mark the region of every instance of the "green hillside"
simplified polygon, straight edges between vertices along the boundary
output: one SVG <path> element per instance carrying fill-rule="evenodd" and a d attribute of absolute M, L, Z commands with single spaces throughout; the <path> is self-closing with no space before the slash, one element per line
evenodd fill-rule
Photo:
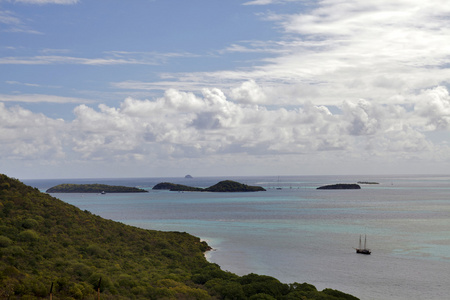
<path fill-rule="evenodd" d="M 48 299 L 51 285 L 54 299 L 96 299 L 98 283 L 102 299 L 330 299 L 357 299 L 338 291 L 329 289 L 319 292 L 311 284 L 284 284 L 271 277 L 253 274 L 239 276 L 221 270 L 218 265 L 207 262 L 203 253 L 208 250 L 208 245 L 192 235 L 179 232 L 164 232 L 140 229 L 102 218 L 68 204 L 23 184 L 19 181 L 0 174 L 0 299 Z"/>

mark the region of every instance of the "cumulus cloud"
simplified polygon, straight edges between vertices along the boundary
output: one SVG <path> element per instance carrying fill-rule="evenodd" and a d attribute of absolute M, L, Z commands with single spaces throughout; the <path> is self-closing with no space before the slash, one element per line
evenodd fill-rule
<path fill-rule="evenodd" d="M 426 123 L 426 128 L 429 130 L 446 130 L 450 129 L 450 98 L 448 90 L 444 86 L 440 86 L 433 89 L 424 90 L 417 98 L 417 103 L 414 108 L 418 115 L 424 118 Z"/>
<path fill-rule="evenodd" d="M 231 153 L 261 154 L 308 152 L 321 147 L 342 148 L 342 144 L 331 146 L 339 140 L 328 135 L 337 133 L 327 121 L 336 122 L 334 126 L 339 125 L 327 108 L 309 105 L 302 109 L 289 111 L 285 109 L 271 111 L 257 105 L 249 106 L 241 105 L 228 100 L 220 89 L 204 89 L 201 97 L 175 90 L 168 90 L 164 96 L 154 101 L 127 98 L 118 109 L 101 105 L 97 111 L 84 105 L 75 108 L 76 118 L 72 125 L 78 129 L 78 134 L 74 135 L 75 150 L 88 156 L 104 155 L 110 151 L 129 151 L 145 155 L 153 151 L 165 158 L 172 156 L 178 157 L 212 155 Z M 318 140 L 314 142 L 309 141 L 316 135 Z"/>
<path fill-rule="evenodd" d="M 17 106 L 9 108 L 0 102 L 0 155 L 2 159 L 21 159 L 30 160 L 28 159 L 56 160 L 64 158 L 64 143 L 66 132 L 66 123 L 62 120 L 57 120 L 49 118 L 42 114 L 36 114 L 30 111 Z"/>
<path fill-rule="evenodd" d="M 253 104 L 264 103 L 267 98 L 262 88 L 254 81 L 250 80 L 243 83 L 240 87 L 232 89 L 231 96 L 237 101 L 243 103 Z"/>
<path fill-rule="evenodd" d="M 220 89 L 204 89 L 201 95 L 169 89 L 164 96 L 153 100 L 125 99 L 118 108 L 101 104 L 96 109 L 83 104 L 74 109 L 75 119 L 70 122 L 52 119 L 40 114 L 36 114 L 17 106 L 8 108 L 3 103 L 0 107 L 1 119 L 1 152 L 3 156 L 26 159 L 30 157 L 55 155 L 61 157 L 68 155 L 90 160 L 120 160 L 157 158 L 163 160 L 183 159 L 187 157 L 200 159 L 220 155 L 234 155 L 257 156 L 287 154 L 298 155 L 322 152 L 341 152 L 359 156 L 367 152 L 376 154 L 385 153 L 412 153 L 431 152 L 434 146 L 426 137 L 423 122 L 424 118 L 437 129 L 448 128 L 448 119 L 450 108 L 448 90 L 441 88 L 425 91 L 412 109 L 399 105 L 382 105 L 363 100 L 342 102 L 340 110 L 332 113 L 328 107 L 309 102 L 296 108 L 289 109 L 281 108 L 272 110 L 257 104 L 248 105 L 231 101 Z"/>

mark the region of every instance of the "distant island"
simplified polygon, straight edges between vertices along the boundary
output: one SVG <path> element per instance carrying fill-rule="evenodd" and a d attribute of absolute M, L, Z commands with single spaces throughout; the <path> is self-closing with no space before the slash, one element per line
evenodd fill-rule
<path fill-rule="evenodd" d="M 340 183 L 340 184 L 327 185 L 316 188 L 319 189 L 333 189 L 331 190 L 337 189 L 341 190 L 342 189 L 361 189 L 361 187 L 357 184 L 344 184 Z"/>
<path fill-rule="evenodd" d="M 120 186 L 116 186 L 101 184 L 60 184 L 50 188 L 46 190 L 47 193 L 133 193 L 148 192 L 148 191 L 134 187 Z"/>
<path fill-rule="evenodd" d="M 193 177 L 192 176 L 188 174 L 188 175 L 185 176 L 186 179 L 192 179 Z"/>
<path fill-rule="evenodd" d="M 248 192 L 267 191 L 263 187 L 257 186 L 251 186 L 237 182 L 229 180 L 225 180 L 207 188 L 202 188 L 194 187 L 166 182 L 159 183 L 153 187 L 153 190 L 163 190 L 178 191 L 201 192 Z"/>
<path fill-rule="evenodd" d="M 363 181 L 359 181 L 356 183 L 361 184 L 380 184 L 377 182 Z"/>

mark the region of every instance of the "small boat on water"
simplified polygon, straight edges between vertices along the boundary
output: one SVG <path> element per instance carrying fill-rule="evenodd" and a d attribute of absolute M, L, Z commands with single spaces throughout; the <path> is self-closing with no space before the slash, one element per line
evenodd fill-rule
<path fill-rule="evenodd" d="M 365 234 L 364 243 L 364 247 L 362 247 L 362 243 L 361 236 L 360 234 L 359 242 L 359 246 L 358 248 L 354 248 L 356 251 L 356 253 L 361 254 L 369 255 L 371 254 L 371 250 L 366 247 L 366 236 Z"/>

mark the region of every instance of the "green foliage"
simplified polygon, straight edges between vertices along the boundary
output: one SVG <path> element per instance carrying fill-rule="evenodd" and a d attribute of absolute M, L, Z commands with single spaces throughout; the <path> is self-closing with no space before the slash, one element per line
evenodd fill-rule
<path fill-rule="evenodd" d="M 213 278 L 206 283 L 206 285 L 213 295 L 220 297 L 221 299 L 225 299 L 242 300 L 247 299 L 242 286 L 239 282 L 231 280 L 227 280 L 220 278 Z"/>
<path fill-rule="evenodd" d="M 31 218 L 29 218 L 25 220 L 22 223 L 22 227 L 28 229 L 36 228 L 38 225 L 38 221 L 35 220 Z"/>
<path fill-rule="evenodd" d="M 52 282 L 55 299 L 94 299 L 99 287 L 104 299 L 243 299 L 357 299 L 349 295 L 334 290 L 318 291 L 312 286 L 307 284 L 298 284 L 286 285 L 271 277 L 251 274 L 242 277 L 221 270 L 219 266 L 205 261 L 204 252 L 211 248 L 198 238 L 182 232 L 164 232 L 141 229 L 104 219 L 70 205 L 19 182 L 0 173 L 0 299 L 34 299 L 47 298 Z"/>
<path fill-rule="evenodd" d="M 205 189 L 183 185 L 164 182 L 158 184 L 153 187 L 154 190 L 163 190 L 178 191 L 201 192 L 248 192 L 265 191 L 265 189 L 259 186 L 250 186 L 233 181 L 229 180 L 225 180 L 218 183 Z"/>
<path fill-rule="evenodd" d="M 361 189 L 361 187 L 357 184 L 346 184 L 338 183 L 340 184 L 336 184 L 321 186 L 316 189 L 333 189 L 331 190 L 338 189 Z"/>
<path fill-rule="evenodd" d="M 12 240 L 9 238 L 5 236 L 0 236 L 0 248 L 4 248 L 10 246 L 12 244 Z"/>
<path fill-rule="evenodd" d="M 211 192 L 248 192 L 265 191 L 265 189 L 259 186 L 250 186 L 233 181 L 229 180 L 225 180 L 218 183 L 204 190 Z"/>
<path fill-rule="evenodd" d="M 247 297 L 250 297 L 251 295 L 260 294 L 262 293 L 278 298 L 289 293 L 289 286 L 280 282 L 280 281 L 272 277 L 263 275 L 258 275 L 253 273 L 240 277 L 239 281 L 243 286 L 244 291 Z"/>
<path fill-rule="evenodd" d="M 127 193 L 144 192 L 148 192 L 148 191 L 134 187 L 118 186 L 114 186 L 102 184 L 61 184 L 50 188 L 45 192 L 50 193 L 100 193 L 104 192 L 109 193 Z"/>
<path fill-rule="evenodd" d="M 332 296 L 340 300 L 355 300 L 359 299 L 353 296 L 342 292 L 337 290 L 326 288 L 328 289 L 324 289 L 323 292 L 324 294 Z"/>
<path fill-rule="evenodd" d="M 193 191 L 198 191 L 200 192 L 205 190 L 201 188 L 192 187 L 184 185 L 171 183 L 167 182 L 161 182 L 163 183 L 159 183 L 152 188 L 152 189 L 157 190 L 161 190 L 180 191 L 188 191 L 195 192 Z"/>
<path fill-rule="evenodd" d="M 19 240 L 27 242 L 37 241 L 39 238 L 39 234 L 35 231 L 30 229 L 28 230 L 22 231 L 18 236 Z"/>
<path fill-rule="evenodd" d="M 277 299 L 267 294 L 263 293 L 258 293 L 260 294 L 255 294 L 248 298 L 250 300 L 275 300 Z"/>

